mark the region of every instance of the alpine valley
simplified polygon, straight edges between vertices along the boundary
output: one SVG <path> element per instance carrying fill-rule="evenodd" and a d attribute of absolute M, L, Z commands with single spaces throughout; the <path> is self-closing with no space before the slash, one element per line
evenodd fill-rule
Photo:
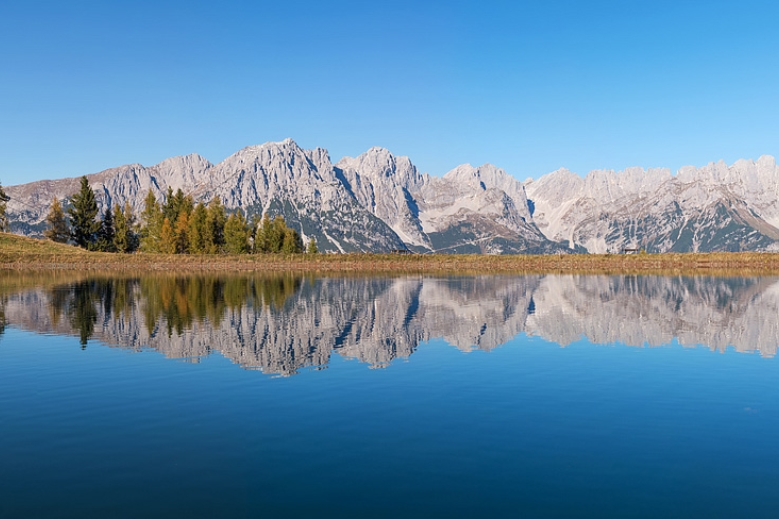
<path fill-rule="evenodd" d="M 377 146 L 355 158 L 347 157 L 332 165 L 326 149 L 305 150 L 289 139 L 242 149 L 215 166 L 197 154 L 171 158 L 149 168 L 135 163 L 87 175 L 101 207 L 128 202 L 139 215 L 149 189 L 162 201 L 170 187 L 205 203 L 218 195 L 228 210 L 242 209 L 249 217 L 256 214 L 283 215 L 288 225 L 298 230 L 305 242 L 313 238 L 323 252 L 382 252 L 407 249 L 417 252 L 509 254 L 516 253 L 542 254 L 571 252 L 614 253 L 627 249 L 643 249 L 648 252 L 779 251 L 779 170 L 773 157 L 763 156 L 756 161 L 742 159 L 731 166 L 719 161 L 700 168 L 684 167 L 674 175 L 667 169 L 629 168 L 622 172 L 595 170 L 583 178 L 564 169 L 522 183 L 503 170 L 489 164 L 478 167 L 461 165 L 439 178 L 420 172 L 407 157 L 398 157 Z M 53 198 L 66 202 L 79 189 L 79 180 L 73 178 L 33 182 L 6 188 L 11 232 L 40 237 Z"/>

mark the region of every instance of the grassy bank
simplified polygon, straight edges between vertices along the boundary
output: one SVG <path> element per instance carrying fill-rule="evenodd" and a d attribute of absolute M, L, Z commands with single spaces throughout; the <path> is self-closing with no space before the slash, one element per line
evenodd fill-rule
<path fill-rule="evenodd" d="M 600 255 L 513 255 L 507 256 L 430 254 L 426 255 L 352 254 L 335 255 L 323 254 L 196 255 L 130 254 L 115 254 L 90 252 L 71 246 L 0 233 L 0 269 L 18 271 L 103 271 L 126 272 L 132 271 L 185 272 L 254 272 L 391 273 L 458 273 L 465 274 L 520 273 L 707 274 L 718 275 L 758 275 L 779 274 L 779 253 L 715 253 Z"/>

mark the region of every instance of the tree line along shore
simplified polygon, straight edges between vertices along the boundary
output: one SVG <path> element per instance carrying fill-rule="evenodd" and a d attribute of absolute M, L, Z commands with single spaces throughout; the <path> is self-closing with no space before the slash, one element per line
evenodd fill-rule
<path fill-rule="evenodd" d="M 174 193 L 170 186 L 163 202 L 158 201 L 152 190 L 148 191 L 141 214 L 137 218 L 129 204 L 109 206 L 99 218 L 96 196 L 86 177 L 82 177 L 79 191 L 68 200 L 69 206 L 65 212 L 59 200 L 54 199 L 46 219 L 45 237 L 56 243 L 70 243 L 87 250 L 114 253 L 130 253 L 135 252 L 173 254 L 198 254 L 301 253 L 304 249 L 303 240 L 297 231 L 287 226 L 283 217 L 278 216 L 271 220 L 268 215 L 248 221 L 241 210 L 233 211 L 228 215 L 218 196 L 208 202 L 195 204 L 192 197 L 183 193 L 181 189 Z M 317 244 L 309 238 L 306 253 L 318 253 Z"/>

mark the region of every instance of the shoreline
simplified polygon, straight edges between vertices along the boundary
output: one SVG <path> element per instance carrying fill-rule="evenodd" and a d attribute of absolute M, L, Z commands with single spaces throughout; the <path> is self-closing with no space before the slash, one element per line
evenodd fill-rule
<path fill-rule="evenodd" d="M 175 274 L 196 273 L 241 273 L 402 274 L 614 274 L 751 276 L 766 275 L 779 275 L 779 252 L 742 252 L 627 254 L 492 255 L 424 254 L 378 254 L 360 253 L 338 254 L 279 254 L 197 255 L 134 253 L 129 254 L 92 252 L 72 246 L 0 232 L 0 272 L 101 272 L 106 273 L 155 272 Z"/>
<path fill-rule="evenodd" d="M 609 255 L 453 255 L 439 254 L 417 255 L 367 254 L 321 254 L 191 255 L 173 255 L 140 253 L 128 254 L 97 253 L 77 250 L 71 253 L 0 252 L 0 271 L 76 271 L 197 273 L 242 272 L 355 273 L 431 273 L 488 274 L 506 273 L 609 274 L 624 274 L 759 275 L 779 274 L 779 253 L 684 253 Z"/>

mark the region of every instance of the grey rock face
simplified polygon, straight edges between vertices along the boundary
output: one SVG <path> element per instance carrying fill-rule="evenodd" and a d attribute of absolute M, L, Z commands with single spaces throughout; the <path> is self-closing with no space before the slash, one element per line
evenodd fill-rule
<path fill-rule="evenodd" d="M 429 182 L 429 176 L 420 174 L 407 157 L 395 157 L 386 149 L 375 147 L 356 158 L 347 157 L 336 163 L 336 174 L 360 204 L 389 225 L 408 246 L 431 249 L 430 240 L 422 228 L 417 202 L 412 194 L 418 191 L 425 183 Z"/>
<path fill-rule="evenodd" d="M 542 234 L 532 220 L 523 185 L 503 170 L 488 164 L 479 167 L 463 165 L 449 172 L 442 178 L 431 178 L 418 192 L 421 225 L 428 235 L 435 251 L 446 252 L 494 253 L 544 253 L 559 252 L 564 250 L 560 245 L 549 240 Z"/>
<path fill-rule="evenodd" d="M 779 171 L 773 158 L 765 156 L 756 161 L 740 161 L 729 167 L 721 162 L 698 169 L 692 167 L 682 168 L 675 177 L 666 169 L 650 169 L 630 168 L 622 172 L 594 171 L 582 178 L 566 170 L 559 170 L 525 185 L 535 210 L 532 217 L 542 231 L 550 240 L 566 243 L 571 248 L 578 246 L 595 253 L 618 252 L 625 248 L 643 248 L 650 252 L 686 252 L 772 250 L 777 248 L 779 216 Z"/>
<path fill-rule="evenodd" d="M 489 164 L 479 167 L 464 165 L 454 169 L 441 178 L 420 174 L 407 157 L 395 157 L 383 148 L 373 148 L 357 158 L 345 158 L 336 165 L 350 190 L 361 204 L 390 225 L 408 246 L 416 250 L 450 253 L 540 253 L 561 251 L 565 249 L 546 238 L 533 223 L 523 185 L 503 170 Z"/>

